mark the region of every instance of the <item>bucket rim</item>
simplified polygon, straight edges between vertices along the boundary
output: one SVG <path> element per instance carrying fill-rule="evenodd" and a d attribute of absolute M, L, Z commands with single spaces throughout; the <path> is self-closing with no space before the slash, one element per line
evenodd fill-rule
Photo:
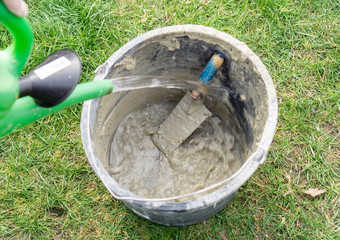
<path fill-rule="evenodd" d="M 160 28 L 145 33 L 133 39 L 121 47 L 100 66 L 96 69 L 96 74 L 94 81 L 104 80 L 110 69 L 123 56 L 137 46 L 160 35 L 170 34 L 175 36 L 186 35 L 190 34 L 190 38 L 202 40 L 202 37 L 206 36 L 213 37 L 222 43 L 226 42 L 242 53 L 251 62 L 263 81 L 267 92 L 268 113 L 262 134 L 261 139 L 258 144 L 258 148 L 248 158 L 237 172 L 232 175 L 232 179 L 216 190 L 192 200 L 180 202 L 156 201 L 149 202 L 126 189 L 120 187 L 110 175 L 106 171 L 92 150 L 91 139 L 91 132 L 90 128 L 94 123 L 94 119 L 90 117 L 91 110 L 94 111 L 92 105 L 98 104 L 99 99 L 94 99 L 84 102 L 81 118 L 81 134 L 84 148 L 88 159 L 92 167 L 105 186 L 114 197 L 123 201 L 140 205 L 147 205 L 148 207 L 166 211 L 181 211 L 205 206 L 215 204 L 217 199 L 223 199 L 236 192 L 254 173 L 260 164 L 264 162 L 275 133 L 277 123 L 278 109 L 277 97 L 272 79 L 268 71 L 260 59 L 245 43 L 240 41 L 228 34 L 220 31 L 214 28 L 198 25 L 186 24 L 188 25 L 178 25 Z M 133 199 L 137 198 L 141 200 L 129 200 L 129 198 Z M 117 191 L 113 192 L 112 188 Z M 122 198 L 125 194 L 126 198 Z"/>

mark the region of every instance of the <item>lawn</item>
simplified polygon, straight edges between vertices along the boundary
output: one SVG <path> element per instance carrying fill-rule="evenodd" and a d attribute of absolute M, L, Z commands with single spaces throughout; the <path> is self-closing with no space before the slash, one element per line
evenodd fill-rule
<path fill-rule="evenodd" d="M 277 91 L 279 106 L 279 116 L 277 130 L 266 161 L 240 190 L 230 204 L 218 214 L 204 222 L 190 226 L 176 227 L 161 226 L 140 218 L 111 196 L 94 173 L 87 160 L 82 145 L 80 134 L 80 118 L 82 105 L 73 106 L 42 119 L 0 139 L 0 239 L 204 239 L 338 239 L 340 226 L 339 205 L 340 201 L 339 188 L 340 160 L 339 125 L 340 27 L 340 2 L 335 0 L 220 0 L 174 1 L 154 0 L 27 0 L 30 11 L 28 19 L 34 29 L 35 43 L 31 58 L 24 71 L 26 73 L 39 64 L 48 54 L 63 48 L 73 49 L 81 56 L 83 67 L 81 82 L 91 82 L 95 75 L 94 70 L 127 42 L 141 34 L 160 27 L 183 24 L 199 24 L 212 27 L 227 33 L 244 42 L 259 56 L 272 76 Z M 11 41 L 8 33 L 0 26 L 0 48 L 7 46 Z M 322 193 L 314 197 L 307 193 L 308 189 L 319 189 Z"/>

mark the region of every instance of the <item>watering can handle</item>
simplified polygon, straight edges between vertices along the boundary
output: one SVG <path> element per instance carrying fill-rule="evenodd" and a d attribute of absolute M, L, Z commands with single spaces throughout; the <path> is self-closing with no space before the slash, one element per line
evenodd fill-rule
<path fill-rule="evenodd" d="M 9 31 L 13 38 L 13 43 L 7 48 L 0 52 L 0 137 L 5 135 L 43 117 L 72 105 L 91 99 L 103 96 L 113 91 L 113 85 L 110 80 L 102 81 L 95 81 L 88 83 L 78 84 L 70 95 L 62 102 L 56 105 L 45 107 L 39 106 L 31 95 L 23 96 L 19 99 L 20 90 L 18 78 L 26 63 L 31 52 L 33 44 L 33 33 L 30 25 L 25 18 L 18 17 L 9 12 L 1 0 L 0 1 L 0 24 L 4 25 Z M 45 71 L 47 65 L 50 70 L 52 61 L 56 55 L 60 53 L 56 52 L 47 58 L 45 64 L 39 69 L 42 74 L 42 67 Z M 67 76 L 67 80 L 74 75 L 79 80 L 81 69 L 80 58 L 78 64 L 78 74 L 77 72 Z M 38 77 L 46 83 L 51 83 L 47 81 L 51 76 L 55 77 L 56 73 L 42 77 L 37 75 L 35 70 L 33 70 Z M 72 59 L 79 58 L 74 52 L 73 58 L 69 58 L 66 62 L 68 67 L 68 62 L 72 63 Z M 55 61 L 61 60 L 65 61 L 65 56 L 60 57 Z M 19 81 L 22 88 L 24 80 L 23 78 Z M 62 70 L 61 75 L 66 73 Z"/>
<path fill-rule="evenodd" d="M 0 119 L 4 117 L 19 96 L 19 86 L 18 79 L 30 55 L 33 45 L 33 34 L 31 26 L 25 18 L 18 17 L 11 13 L 5 6 L 1 0 L 0 1 L 0 23 L 9 31 L 13 38 L 12 44 L 5 49 L 0 51 Z"/>

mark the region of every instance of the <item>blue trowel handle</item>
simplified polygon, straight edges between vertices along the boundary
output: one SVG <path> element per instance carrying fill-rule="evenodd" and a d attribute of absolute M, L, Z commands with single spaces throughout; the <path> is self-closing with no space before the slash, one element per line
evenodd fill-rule
<path fill-rule="evenodd" d="M 210 82 L 222 64 L 223 64 L 224 60 L 223 56 L 220 54 L 214 54 L 213 56 L 208 63 L 201 74 L 198 80 L 201 84 L 206 84 Z"/>

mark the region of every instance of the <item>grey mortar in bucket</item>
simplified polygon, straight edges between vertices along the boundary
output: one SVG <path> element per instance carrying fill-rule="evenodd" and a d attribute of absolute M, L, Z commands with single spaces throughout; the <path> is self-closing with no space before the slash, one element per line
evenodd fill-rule
<path fill-rule="evenodd" d="M 113 136 L 120 122 L 129 114 L 143 108 L 147 105 L 163 101 L 173 101 L 178 102 L 185 93 L 178 89 L 142 89 L 116 93 L 85 102 L 82 110 L 81 131 L 84 148 L 89 161 L 96 174 L 115 198 L 122 200 L 125 205 L 138 215 L 156 223 L 175 226 L 192 224 L 203 221 L 214 215 L 224 208 L 234 196 L 239 188 L 248 180 L 259 166 L 264 162 L 275 132 L 278 110 L 276 94 L 272 80 L 270 75 L 261 61 L 244 43 L 227 34 L 212 28 L 195 25 L 182 25 L 157 29 L 146 33 L 130 41 L 113 54 L 99 69 L 94 81 L 124 76 L 148 75 L 181 77 L 185 79 L 196 80 L 207 62 L 214 53 L 220 53 L 224 56 L 225 60 L 215 79 L 225 88 L 230 90 L 227 103 L 222 101 L 214 103 L 204 102 L 207 108 L 230 126 L 241 147 L 240 168 L 220 186 L 204 194 L 199 194 L 192 200 L 173 201 L 145 199 L 122 187 L 117 182 L 108 172 L 108 160 Z"/>

